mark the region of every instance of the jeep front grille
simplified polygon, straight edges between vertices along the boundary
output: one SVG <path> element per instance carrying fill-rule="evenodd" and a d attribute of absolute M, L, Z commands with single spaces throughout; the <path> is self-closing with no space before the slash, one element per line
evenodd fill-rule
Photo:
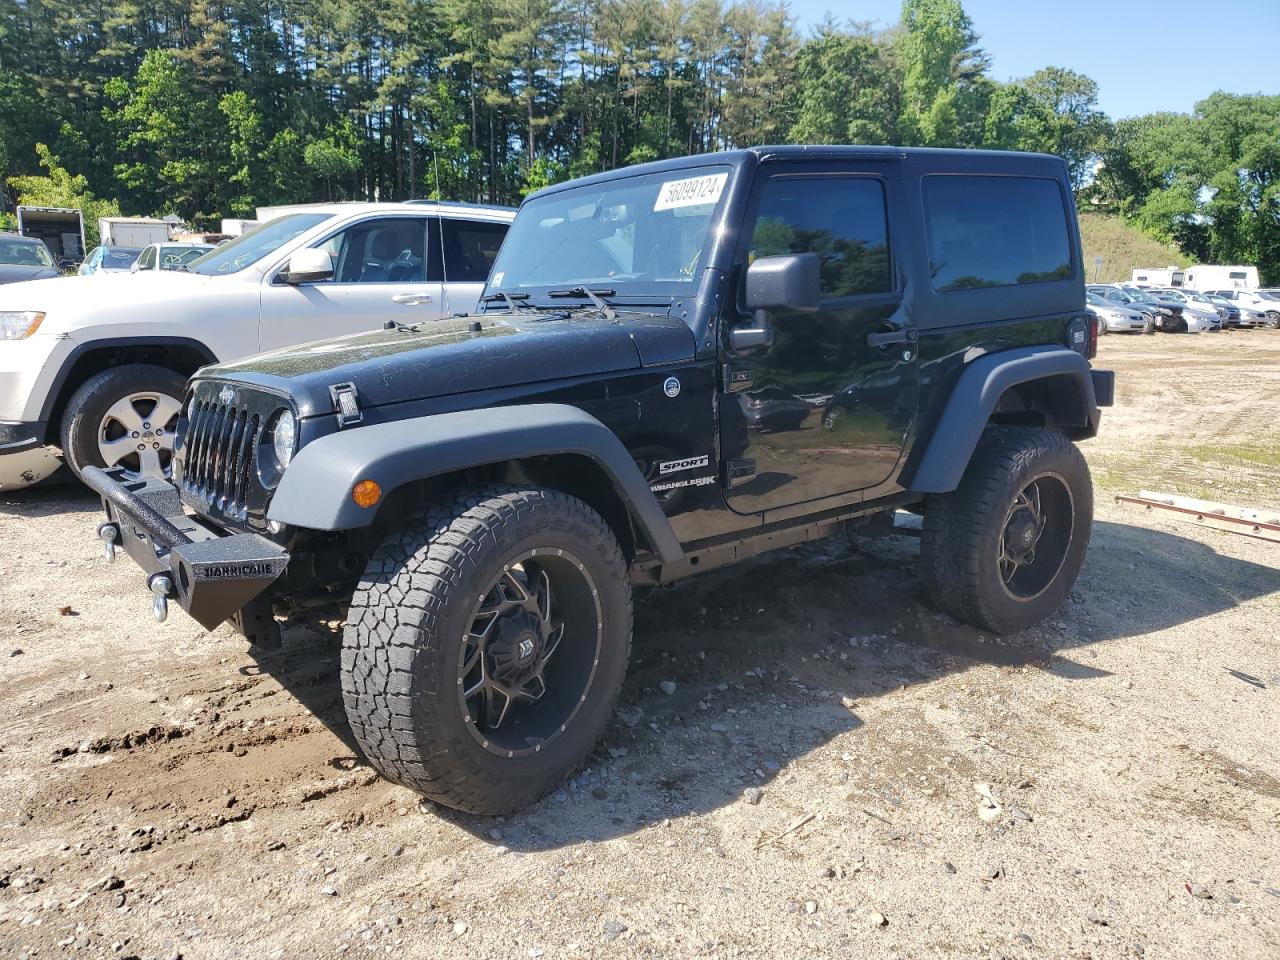
<path fill-rule="evenodd" d="M 218 403 L 216 399 L 193 399 L 190 405 L 184 468 L 181 475 L 181 486 L 184 491 L 197 497 L 220 512 L 232 515 L 244 515 L 252 485 L 256 483 L 256 454 L 262 428 L 262 416 L 242 407 Z"/>

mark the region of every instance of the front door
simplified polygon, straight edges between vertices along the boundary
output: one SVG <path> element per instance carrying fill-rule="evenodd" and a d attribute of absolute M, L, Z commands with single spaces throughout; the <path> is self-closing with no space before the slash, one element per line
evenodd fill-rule
<path fill-rule="evenodd" d="M 329 253 L 335 270 L 330 280 L 294 285 L 284 283 L 278 275 L 264 280 L 261 304 L 260 349 L 266 350 L 383 327 L 386 321 L 414 323 L 438 319 L 446 314 L 435 217 L 423 216 L 373 217 L 345 226 L 315 246 Z"/>
<path fill-rule="evenodd" d="M 761 257 L 810 252 L 820 257 L 821 303 L 816 313 L 771 311 L 772 341 L 740 354 L 725 348 L 725 395 L 721 397 L 722 453 L 729 485 L 727 497 L 734 511 L 752 513 L 853 493 L 884 483 L 895 473 L 917 401 L 915 332 L 903 310 L 901 274 L 892 251 L 898 239 L 890 235 L 888 211 L 900 188 L 896 163 L 860 165 L 856 172 L 830 174 L 781 164 L 756 184 L 744 234 L 743 267 Z"/>

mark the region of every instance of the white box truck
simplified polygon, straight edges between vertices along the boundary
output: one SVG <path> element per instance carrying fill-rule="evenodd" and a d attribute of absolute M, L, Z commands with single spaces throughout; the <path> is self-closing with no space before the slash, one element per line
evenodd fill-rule
<path fill-rule="evenodd" d="M 254 220 L 233 218 L 223 218 L 221 222 L 221 234 L 228 237 L 237 237 L 242 235 L 258 225 L 258 221 Z"/>
<path fill-rule="evenodd" d="M 163 220 L 148 218 L 101 218 L 99 221 L 100 245 L 133 248 L 143 248 L 153 243 L 167 242 L 170 238 L 170 224 Z"/>
<path fill-rule="evenodd" d="M 43 240 L 60 267 L 69 267 L 80 263 L 85 258 L 85 243 L 82 211 L 75 208 L 51 208 L 32 206 L 18 206 L 16 212 L 19 235 Z"/>
<path fill-rule="evenodd" d="M 1243 290 L 1256 290 L 1259 286 L 1259 278 L 1256 265 L 1198 265 L 1186 268 L 1186 286 L 1197 291 L 1230 289 Z"/>
<path fill-rule="evenodd" d="M 1136 268 L 1132 271 L 1131 280 L 1134 285 L 1141 286 L 1170 287 L 1183 287 L 1186 282 L 1185 271 L 1171 265 L 1164 268 Z"/>

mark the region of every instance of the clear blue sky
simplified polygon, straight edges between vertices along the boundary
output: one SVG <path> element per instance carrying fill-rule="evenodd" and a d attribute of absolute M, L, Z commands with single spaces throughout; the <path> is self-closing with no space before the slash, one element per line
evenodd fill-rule
<path fill-rule="evenodd" d="M 1162 110 L 1189 112 L 1197 101 L 1218 89 L 1234 93 L 1280 93 L 1280 0 L 1108 0 L 1079 0 L 1061 4 L 1040 0 L 961 0 L 991 58 L 993 76 L 1001 81 L 1026 76 L 1045 65 L 1061 66 L 1084 73 L 1099 83 L 1101 107 L 1114 119 Z M 831 9 L 839 20 L 873 21 L 876 30 L 899 22 L 901 0 L 789 0 L 804 33 Z"/>

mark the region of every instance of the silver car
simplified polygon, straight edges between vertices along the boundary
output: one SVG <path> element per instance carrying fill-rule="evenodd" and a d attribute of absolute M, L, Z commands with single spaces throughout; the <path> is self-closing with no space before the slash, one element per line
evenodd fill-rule
<path fill-rule="evenodd" d="M 1099 333 L 1122 332 L 1144 333 L 1149 332 L 1154 328 L 1154 321 L 1141 311 L 1115 301 L 1110 301 L 1094 293 L 1087 293 L 1086 298 L 1090 308 L 1100 318 Z"/>

